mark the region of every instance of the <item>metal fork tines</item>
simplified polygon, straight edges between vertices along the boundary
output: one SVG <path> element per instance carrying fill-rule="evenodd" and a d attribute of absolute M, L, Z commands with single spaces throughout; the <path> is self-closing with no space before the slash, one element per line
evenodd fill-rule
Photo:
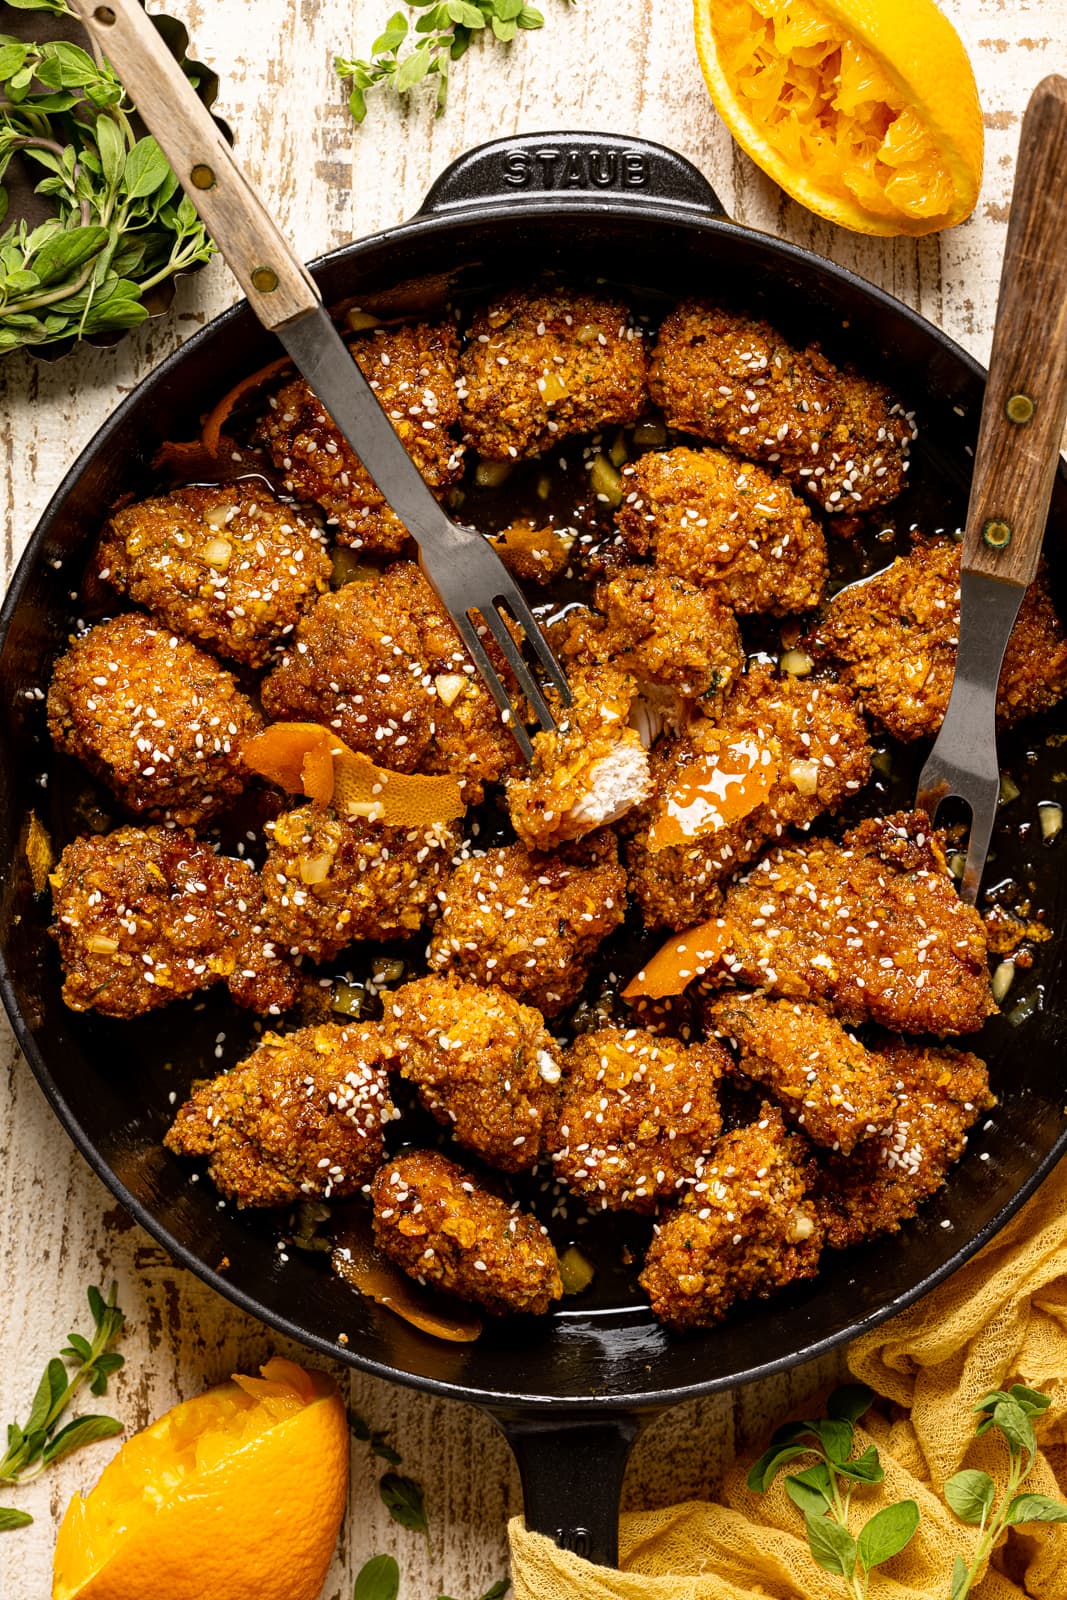
<path fill-rule="evenodd" d="M 949 703 L 941 730 L 919 777 L 916 804 L 934 820 L 941 804 L 950 797 L 962 800 L 971 810 L 971 822 L 965 867 L 960 892 L 963 899 L 975 903 L 996 815 L 1000 784 L 995 721 L 995 690 L 1000 667 L 1025 589 L 979 573 L 964 571 L 961 579 L 960 632 L 955 674 Z"/>
<path fill-rule="evenodd" d="M 556 722 L 544 693 L 508 626 L 509 617 L 517 625 L 565 707 L 572 702 L 566 679 L 521 592 L 495 551 L 481 535 L 452 521 L 430 491 L 324 308 L 319 306 L 275 330 L 286 350 L 419 547 L 421 567 L 446 609 L 527 761 L 533 758 L 532 744 L 501 676 L 490 659 L 483 633 L 487 629 L 542 728 L 555 730 Z"/>

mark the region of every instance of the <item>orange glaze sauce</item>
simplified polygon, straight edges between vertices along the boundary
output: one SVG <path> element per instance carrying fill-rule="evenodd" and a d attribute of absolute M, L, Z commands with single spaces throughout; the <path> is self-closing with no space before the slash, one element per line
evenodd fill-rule
<path fill-rule="evenodd" d="M 424 1333 L 451 1342 L 473 1342 L 482 1332 L 482 1320 L 474 1309 L 437 1290 L 425 1290 L 411 1280 L 379 1250 L 372 1237 L 370 1218 L 361 1216 L 352 1220 L 338 1237 L 330 1260 L 335 1273 L 354 1289 L 384 1306 Z"/>
<path fill-rule="evenodd" d="M 752 740 L 737 739 L 686 768 L 682 779 L 667 795 L 649 833 L 649 844 L 654 850 L 685 843 L 747 816 L 767 798 L 778 775 L 778 768 L 771 751 Z"/>
<path fill-rule="evenodd" d="M 624 999 L 643 997 L 658 999 L 681 994 L 692 980 L 700 976 L 725 953 L 730 944 L 730 927 L 724 919 L 713 919 L 675 936 L 662 946 L 621 992 Z"/>

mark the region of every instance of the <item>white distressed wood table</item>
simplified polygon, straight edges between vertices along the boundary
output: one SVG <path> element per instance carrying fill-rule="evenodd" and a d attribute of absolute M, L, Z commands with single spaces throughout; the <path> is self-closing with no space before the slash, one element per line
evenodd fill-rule
<path fill-rule="evenodd" d="M 215 66 L 223 80 L 219 108 L 236 129 L 238 154 L 305 258 L 409 216 L 445 163 L 480 140 L 512 132 L 570 128 L 640 134 L 673 145 L 705 172 L 734 218 L 783 235 L 847 265 L 940 324 L 983 360 L 987 356 L 1021 113 L 1031 88 L 1047 71 L 1067 71 L 1067 0 L 943 0 L 969 49 L 978 76 L 987 133 L 986 173 L 978 210 L 964 227 L 920 241 L 867 239 L 832 228 L 791 203 L 735 148 L 707 101 L 692 45 L 689 0 L 542 0 L 548 25 L 507 50 L 493 43 L 475 47 L 456 69 L 448 114 L 436 121 L 426 100 L 374 105 L 365 127 L 355 130 L 331 67 L 334 53 L 366 54 L 395 0 L 169 0 L 166 8 L 188 24 L 195 54 Z M 84 1310 L 84 1285 L 116 1278 L 129 1320 L 125 1368 L 113 1386 L 113 1407 L 132 1429 L 237 1368 L 254 1369 L 271 1351 L 300 1355 L 175 1265 L 122 1211 L 77 1155 L 47 1107 L 4 1024 L 0 1086 L 0 1424 L 24 1412 L 43 1363 Z M 442 1593 L 473 1600 L 506 1571 L 505 1522 L 519 1504 L 517 1474 L 494 1426 L 474 1411 L 336 1369 L 354 1407 L 392 1435 L 408 1472 L 426 1487 L 432 1547 L 390 1522 L 376 1495 L 376 1465 L 365 1447 L 354 1443 L 351 1502 L 324 1600 L 347 1600 L 359 1565 L 373 1552 L 392 1550 L 403 1568 L 402 1600 L 429 1600 Z M 0 362 L 0 503 L 5 578 L 61 476 L 114 406 L 153 365 L 238 296 L 227 270 L 218 261 L 180 286 L 172 313 L 107 351 L 85 349 L 53 366 L 18 355 Z M 724 1463 L 772 1414 L 826 1380 L 834 1363 L 808 1367 L 738 1393 L 684 1406 L 654 1426 L 638 1446 L 627 1480 L 628 1503 L 657 1503 L 713 1492 Z M 113 1447 L 105 1443 L 81 1452 L 26 1490 L 7 1496 L 35 1514 L 33 1527 L 0 1536 L 0 1594 L 7 1600 L 38 1600 L 48 1593 L 54 1528 L 70 1493 L 93 1482 Z"/>

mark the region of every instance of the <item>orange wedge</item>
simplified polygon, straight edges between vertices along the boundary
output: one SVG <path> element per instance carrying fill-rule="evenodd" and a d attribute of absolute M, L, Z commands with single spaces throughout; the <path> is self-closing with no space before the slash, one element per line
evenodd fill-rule
<path fill-rule="evenodd" d="M 125 1443 L 87 1497 L 74 1496 L 59 1529 L 54 1562 L 52 1600 L 298 1600 L 317 1600 L 327 1574 L 348 1496 L 349 1444 L 345 1408 L 334 1382 L 277 1357 L 263 1366 L 261 1378 L 243 1376 L 179 1405 Z"/>
<path fill-rule="evenodd" d="M 973 211 L 981 185 L 984 135 L 976 83 L 968 56 L 952 24 L 929 0 L 695 0 L 695 34 L 702 70 L 715 107 L 744 151 L 793 198 L 828 220 L 862 233 L 919 235 L 959 224 Z"/>

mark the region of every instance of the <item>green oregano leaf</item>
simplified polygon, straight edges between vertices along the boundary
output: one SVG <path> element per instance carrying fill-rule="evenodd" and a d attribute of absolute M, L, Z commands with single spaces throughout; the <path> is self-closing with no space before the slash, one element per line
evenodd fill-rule
<path fill-rule="evenodd" d="M 995 1483 L 987 1472 L 967 1469 L 956 1474 L 945 1482 L 943 1491 L 946 1501 L 957 1517 L 968 1524 L 980 1524 L 988 1515 L 995 1497 Z"/>
<path fill-rule="evenodd" d="M 1038 1521 L 1045 1522 L 1067 1522 L 1067 1505 L 1043 1494 L 1024 1493 L 1017 1496 L 1010 1502 L 1006 1512 L 1006 1521 L 1009 1526 Z"/>
<path fill-rule="evenodd" d="M 398 1563 L 392 1555 L 381 1554 L 370 1558 L 361 1568 L 355 1580 L 353 1600 L 398 1600 L 400 1577 Z"/>
<path fill-rule="evenodd" d="M 421 1486 L 411 1478 L 390 1471 L 379 1482 L 379 1494 L 392 1519 L 408 1530 L 428 1536 L 429 1531 Z"/>
<path fill-rule="evenodd" d="M 822 1569 L 833 1574 L 850 1578 L 855 1571 L 857 1556 L 856 1542 L 847 1529 L 825 1517 L 813 1516 L 809 1514 L 805 1518 L 809 1547 L 813 1558 Z"/>
<path fill-rule="evenodd" d="M 870 1518 L 861 1530 L 857 1540 L 857 1555 L 862 1568 L 867 1572 L 889 1560 L 902 1551 L 912 1539 L 919 1525 L 920 1515 L 917 1503 L 912 1498 L 885 1507 Z"/>

